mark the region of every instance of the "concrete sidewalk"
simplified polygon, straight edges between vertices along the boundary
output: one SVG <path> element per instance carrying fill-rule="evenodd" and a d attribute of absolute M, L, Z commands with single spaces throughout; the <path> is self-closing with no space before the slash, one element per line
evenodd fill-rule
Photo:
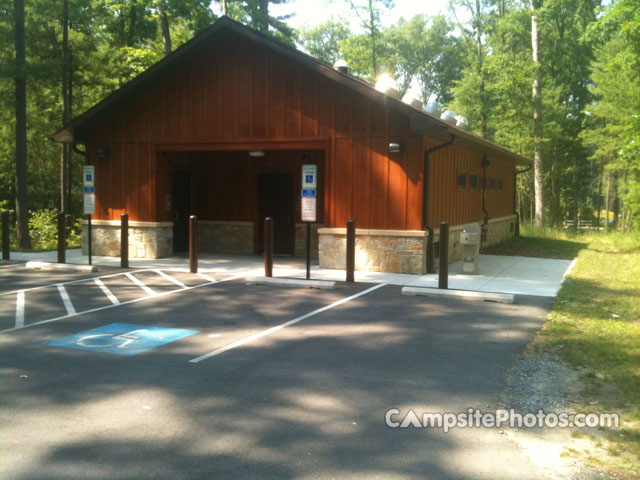
<path fill-rule="evenodd" d="M 477 291 L 555 297 L 562 284 L 564 276 L 569 272 L 573 262 L 569 260 L 547 259 L 512 256 L 480 255 L 479 275 L 461 275 L 461 262 L 456 262 L 449 265 L 449 288 Z M 260 256 L 209 254 L 202 254 L 199 259 L 199 271 L 203 273 L 243 273 L 248 276 L 257 276 L 264 275 L 264 259 Z M 418 275 L 355 271 L 355 281 L 366 283 L 382 283 L 407 286 L 438 287 L 438 274 Z M 145 269 L 150 268 L 172 271 L 189 271 L 188 260 L 186 255 L 160 259 L 130 259 L 129 263 L 131 268 Z M 274 276 L 278 277 L 305 278 L 305 259 L 275 256 L 274 261 Z M 315 261 L 312 265 L 311 279 L 323 280 L 344 281 L 346 273 L 342 270 L 320 269 Z M 57 252 L 24 253 L 16 252 L 11 255 L 12 259 L 25 261 L 34 260 L 56 262 Z M 67 250 L 66 257 L 68 263 L 79 264 L 87 264 L 87 256 L 81 254 L 80 249 Z M 120 257 L 93 256 L 93 264 L 99 266 L 120 266 Z"/>

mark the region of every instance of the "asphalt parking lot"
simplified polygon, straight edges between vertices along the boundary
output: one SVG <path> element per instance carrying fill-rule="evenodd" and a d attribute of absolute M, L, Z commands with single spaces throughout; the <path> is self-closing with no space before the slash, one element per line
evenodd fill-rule
<path fill-rule="evenodd" d="M 92 274 L 42 272 L 13 267 L 0 269 L 0 387 L 2 391 L 0 477 L 13 479 L 270 478 L 533 479 L 546 478 L 506 436 L 496 429 L 459 429 L 446 432 L 430 428 L 388 428 L 384 414 L 391 408 L 421 412 L 463 412 L 472 407 L 495 411 L 507 369 L 542 324 L 552 299 L 519 296 L 515 305 L 401 296 L 401 286 L 341 283 L 330 291 L 244 285 L 239 274 L 198 275 L 157 270 L 105 270 Z"/>

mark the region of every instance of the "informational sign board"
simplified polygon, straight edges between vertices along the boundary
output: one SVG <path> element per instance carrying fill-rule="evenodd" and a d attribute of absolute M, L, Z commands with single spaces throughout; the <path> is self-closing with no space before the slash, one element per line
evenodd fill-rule
<path fill-rule="evenodd" d="M 316 222 L 316 197 L 302 197 L 301 200 L 302 204 L 301 205 L 301 218 L 303 222 Z"/>
<path fill-rule="evenodd" d="M 83 210 L 84 214 L 89 215 L 93 215 L 95 212 L 95 170 L 94 166 L 90 165 L 84 165 L 83 168 L 83 177 L 84 199 L 84 203 Z"/>
<path fill-rule="evenodd" d="M 85 350 L 122 355 L 134 355 L 197 333 L 199 331 L 128 324 L 113 323 L 109 325 L 64 337 L 48 342 L 49 345 L 60 347 Z"/>
<path fill-rule="evenodd" d="M 315 197 L 317 196 L 317 192 L 315 188 L 311 189 L 303 189 L 302 192 L 302 197 Z"/>
<path fill-rule="evenodd" d="M 302 189 L 317 189 L 317 165 L 307 164 L 302 165 Z"/>

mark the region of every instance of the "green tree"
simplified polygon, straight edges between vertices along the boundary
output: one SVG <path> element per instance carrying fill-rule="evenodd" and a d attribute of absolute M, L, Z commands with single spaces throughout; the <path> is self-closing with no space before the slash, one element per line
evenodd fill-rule
<path fill-rule="evenodd" d="M 350 31 L 348 25 L 344 20 L 329 20 L 312 28 L 304 28 L 299 31 L 299 40 L 300 46 L 312 56 L 329 64 L 333 65 L 341 56 L 340 44 L 350 37 Z"/>

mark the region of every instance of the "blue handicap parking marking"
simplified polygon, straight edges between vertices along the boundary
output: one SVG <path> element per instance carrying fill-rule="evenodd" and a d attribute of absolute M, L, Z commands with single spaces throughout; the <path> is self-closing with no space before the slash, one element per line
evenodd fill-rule
<path fill-rule="evenodd" d="M 183 338 L 200 332 L 197 331 L 172 328 L 155 327 L 140 325 L 114 323 L 106 326 L 64 337 L 48 342 L 48 345 L 67 348 L 89 350 L 122 355 L 134 355 Z"/>

